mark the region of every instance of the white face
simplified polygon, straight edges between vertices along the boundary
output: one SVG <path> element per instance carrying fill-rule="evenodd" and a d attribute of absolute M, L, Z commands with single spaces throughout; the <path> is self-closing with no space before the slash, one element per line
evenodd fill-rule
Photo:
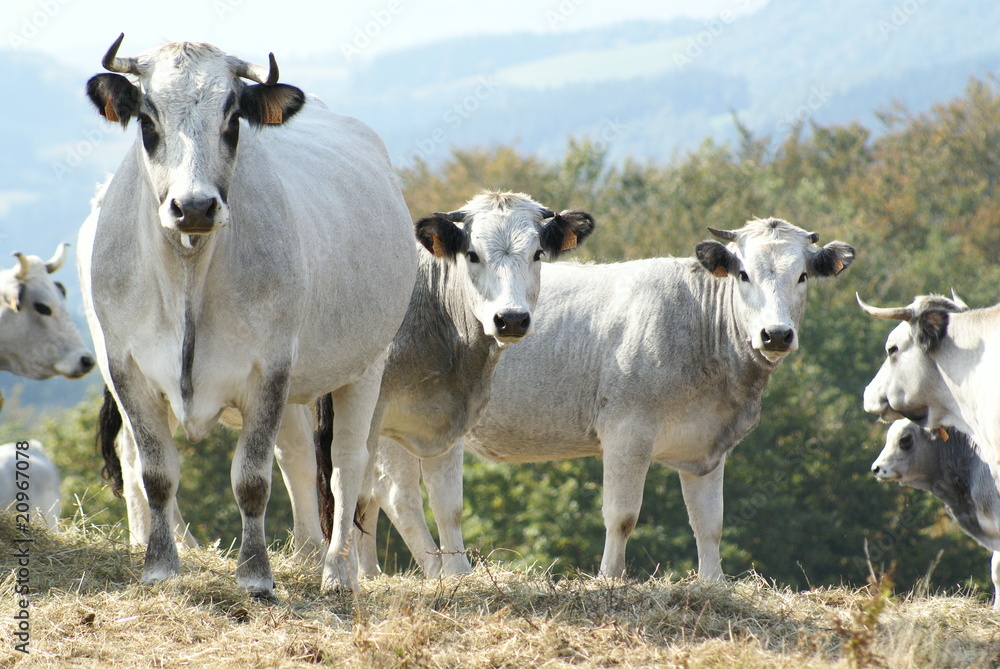
<path fill-rule="evenodd" d="M 471 225 L 465 225 L 471 232 L 467 254 L 459 255 L 458 261 L 468 274 L 471 286 L 472 308 L 486 335 L 494 337 L 502 346 L 516 341 L 531 332 L 532 316 L 539 294 L 542 251 L 539 234 L 541 222 L 537 207 L 474 213 Z"/>
<path fill-rule="evenodd" d="M 13 279 L 14 269 L 0 273 L 0 280 L 4 287 L 4 302 L 0 315 L 0 357 L 4 361 L 6 370 L 23 377 L 40 380 L 59 375 L 75 378 L 85 375 L 94 366 L 94 355 L 84 347 L 80 334 L 67 311 L 64 289 L 52 281 L 40 259 L 31 257 L 32 269 L 21 283 Z M 9 306 L 10 296 L 19 297 L 19 307 L 16 312 Z"/>
<path fill-rule="evenodd" d="M 910 421 L 904 419 L 892 423 L 887 433 L 885 447 L 872 465 L 872 472 L 879 480 L 896 481 L 904 486 L 918 480 L 925 479 L 933 473 L 933 450 L 936 446 L 925 431 Z"/>
<path fill-rule="evenodd" d="M 924 426 L 954 425 L 956 411 L 951 393 L 946 389 L 942 392 L 943 380 L 932 358 L 915 343 L 910 323 L 900 322 L 888 336 L 885 347 L 886 357 L 877 374 L 864 391 L 864 407 L 867 412 L 876 413 L 884 420 L 890 421 L 905 417 Z"/>
<path fill-rule="evenodd" d="M 138 124 L 139 144 L 152 188 L 158 199 L 160 224 L 166 229 L 187 234 L 204 234 L 226 225 L 229 219 L 228 192 L 232 179 L 240 128 L 235 91 L 239 84 L 222 54 L 203 53 L 195 64 L 160 57 L 141 81 L 143 93 L 137 118 Z"/>
<path fill-rule="evenodd" d="M 804 317 L 808 277 L 808 245 L 805 238 L 779 241 L 748 236 L 740 239 L 736 253 L 742 265 L 737 277 L 739 293 L 746 307 L 747 323 L 751 346 L 771 362 L 777 362 L 798 348 L 798 327 Z"/>

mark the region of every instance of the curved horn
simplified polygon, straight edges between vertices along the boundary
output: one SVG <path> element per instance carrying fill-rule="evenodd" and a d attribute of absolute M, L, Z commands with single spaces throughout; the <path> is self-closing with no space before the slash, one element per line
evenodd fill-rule
<path fill-rule="evenodd" d="M 52 273 L 61 268 L 66 259 L 66 250 L 69 245 L 68 243 L 62 242 L 58 247 L 53 257 L 44 264 L 48 273 Z"/>
<path fill-rule="evenodd" d="M 235 69 L 236 75 L 264 85 L 271 86 L 277 83 L 279 78 L 279 70 L 273 52 L 269 54 L 269 67 L 266 72 L 262 67 L 237 58 L 237 65 Z"/>
<path fill-rule="evenodd" d="M 540 213 L 543 220 L 545 219 L 552 218 L 556 215 L 554 211 L 546 208 L 543 208 Z"/>
<path fill-rule="evenodd" d="M 815 232 L 810 232 L 807 238 L 811 241 L 809 242 L 814 243 L 814 244 L 818 242 L 820 238 L 819 234 Z"/>
<path fill-rule="evenodd" d="M 890 320 L 907 321 L 911 320 L 913 316 L 913 312 L 911 307 L 885 308 L 879 308 L 869 305 L 863 301 L 859 294 L 856 293 L 856 298 L 859 305 L 865 313 L 876 318 Z"/>
<path fill-rule="evenodd" d="M 952 301 L 959 307 L 963 310 L 967 310 L 971 309 L 967 303 L 958 296 L 953 288 L 951 289 Z"/>
<path fill-rule="evenodd" d="M 16 281 L 23 281 L 27 276 L 30 269 L 30 264 L 27 256 L 20 252 L 14 252 L 12 255 L 16 257 L 19 263 L 19 267 L 14 277 Z"/>
<path fill-rule="evenodd" d="M 140 71 L 138 66 L 138 62 L 136 58 L 118 58 L 117 55 L 118 50 L 124 38 L 124 33 L 121 33 L 105 54 L 102 64 L 105 69 L 111 72 L 127 74 L 139 75 Z"/>
<path fill-rule="evenodd" d="M 711 234 L 718 238 L 728 241 L 735 241 L 737 238 L 737 233 L 733 231 L 723 230 L 716 229 L 711 227 L 707 227 Z"/>

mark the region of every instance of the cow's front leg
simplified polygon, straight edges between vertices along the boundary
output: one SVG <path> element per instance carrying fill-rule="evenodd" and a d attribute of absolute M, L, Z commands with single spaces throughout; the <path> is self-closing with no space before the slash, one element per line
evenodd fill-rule
<path fill-rule="evenodd" d="M 461 524 L 463 513 L 463 471 L 464 449 L 462 443 L 458 442 L 442 455 L 435 457 L 421 459 L 420 463 L 424 482 L 428 493 L 428 499 L 436 520 L 441 548 L 442 572 L 445 576 L 471 573 L 472 569 L 465 551 Z"/>
<path fill-rule="evenodd" d="M 601 575 L 610 578 L 622 578 L 625 572 L 625 551 L 626 543 L 638 520 L 642 501 L 644 482 L 651 459 L 652 445 L 655 431 L 646 434 L 629 427 L 618 427 L 602 437 L 604 485 L 602 509 L 606 531 L 606 539 L 600 570 Z"/>
<path fill-rule="evenodd" d="M 991 560 L 991 574 L 994 587 L 994 598 L 993 609 L 1000 610 L 1000 551 L 994 551 Z"/>
<path fill-rule="evenodd" d="M 367 369 L 363 376 L 356 381 L 332 392 L 333 411 L 331 456 L 333 467 L 330 483 L 335 506 L 329 546 L 324 561 L 321 590 L 325 592 L 356 588 L 358 579 L 357 554 L 352 545 L 354 519 L 368 455 L 367 440 L 377 402 L 385 360 L 384 355 Z"/>
<path fill-rule="evenodd" d="M 180 572 L 180 560 L 174 539 L 173 510 L 180 472 L 177 451 L 169 426 L 167 407 L 156 398 L 137 389 L 143 386 L 143 382 L 132 384 L 128 373 L 115 373 L 113 368 L 112 375 L 115 380 L 115 390 L 124 418 L 131 427 L 130 433 L 134 440 L 141 468 L 142 483 L 149 511 L 148 540 L 141 582 L 148 583 L 162 581 Z"/>
<path fill-rule="evenodd" d="M 389 519 L 400 534 L 425 576 L 433 578 L 441 574 L 442 559 L 436 543 L 427 526 L 420 489 L 420 460 L 392 439 L 380 437 L 374 457 L 377 471 L 376 497 Z"/>
<path fill-rule="evenodd" d="M 275 455 L 292 505 L 293 519 L 293 534 L 296 558 L 306 562 L 315 562 L 325 549 L 325 543 L 320 522 L 318 497 L 316 485 L 317 475 L 317 466 L 313 441 L 313 420 L 310 407 L 291 403 L 286 408 L 277 440 Z"/>
<path fill-rule="evenodd" d="M 275 444 L 284 412 L 288 393 L 288 369 L 284 368 L 263 376 L 242 411 L 243 426 L 236 448 L 231 469 L 231 482 L 242 520 L 242 539 L 236 570 L 237 584 L 255 596 L 268 597 L 273 594 L 273 575 L 267 553 L 264 529 L 264 517 L 269 496 Z"/>
<path fill-rule="evenodd" d="M 720 545 L 723 526 L 723 494 L 724 460 L 714 470 L 702 476 L 679 470 L 682 492 L 691 525 L 695 535 L 698 554 L 699 578 L 708 581 L 717 581 L 723 578 L 720 555 Z"/>

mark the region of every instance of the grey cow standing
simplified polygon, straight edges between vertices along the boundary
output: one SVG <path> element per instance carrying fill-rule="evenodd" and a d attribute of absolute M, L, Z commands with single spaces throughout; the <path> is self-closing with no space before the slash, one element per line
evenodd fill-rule
<path fill-rule="evenodd" d="M 359 566 L 362 576 L 379 572 L 374 547 L 374 535 L 380 506 L 398 527 L 410 519 L 406 506 L 421 505 L 418 486 L 416 501 L 396 493 L 410 491 L 385 475 L 386 459 L 401 450 L 421 455 L 429 463 L 452 463 L 457 440 L 474 424 L 490 396 L 493 371 L 503 352 L 523 345 L 536 325 L 534 310 L 540 291 L 541 258 L 556 258 L 585 240 L 595 227 L 592 216 L 582 211 L 553 212 L 522 193 L 488 192 L 476 196 L 458 211 L 426 217 L 416 222 L 416 236 L 427 252 L 420 252 L 417 279 L 404 322 L 390 347 L 377 406 L 373 416 L 368 446 L 372 454 L 360 501 L 364 531 L 359 542 Z M 449 533 L 455 524 L 450 522 L 442 527 L 445 572 L 469 570 L 460 531 Z M 432 538 L 412 550 L 415 557 L 427 575 L 440 573 L 442 560 Z M 448 473 L 461 484 L 461 467 Z M 321 431 L 329 412 L 320 410 Z M 320 440 L 319 454 L 329 451 Z M 431 506 L 437 508 L 437 498 L 432 494 Z"/>
<path fill-rule="evenodd" d="M 992 551 L 991 574 L 995 589 L 993 608 L 1000 609 L 1000 491 L 991 468 L 981 457 L 971 439 L 963 433 L 956 430 L 947 431 L 948 440 L 944 441 L 938 432 L 922 428 L 906 419 L 900 419 L 891 424 L 887 433 L 885 446 L 872 466 L 872 472 L 880 481 L 892 481 L 929 492 L 944 503 L 949 513 L 963 531 L 984 547 Z"/>
<path fill-rule="evenodd" d="M 351 550 L 353 513 L 367 456 L 365 441 L 377 397 L 386 351 L 405 314 L 417 267 L 410 220 L 384 145 L 372 130 L 356 119 L 337 114 L 296 87 L 279 83 L 274 57 L 264 69 L 203 43 L 167 43 L 133 58 L 117 57 L 122 35 L 102 59 L 107 73 L 90 78 L 86 91 L 99 112 L 110 122 L 138 121 L 136 139 L 107 188 L 98 215 L 90 217 L 80 233 L 80 272 L 93 309 L 88 309 L 99 365 L 140 460 L 142 484 L 151 515 L 142 581 L 152 583 L 181 571 L 172 522 L 180 468 L 170 423 L 175 418 L 195 444 L 227 413 L 237 413 L 243 426 L 231 466 L 232 485 L 244 526 L 236 573 L 237 583 L 256 595 L 271 596 L 274 584 L 263 531 L 276 438 L 288 405 L 307 405 L 330 392 L 335 406 L 332 486 L 338 509 L 321 579 L 323 589 L 351 588 L 357 583 L 356 554 Z M 308 438 L 299 460 L 316 460 Z"/>
<path fill-rule="evenodd" d="M 784 358 L 798 347 L 798 328 L 804 317 L 808 279 L 837 276 L 855 260 L 854 248 L 838 240 L 817 248 L 818 236 L 777 218 L 751 221 L 737 231 L 710 230 L 725 243 L 707 240 L 696 245 L 694 258 L 660 258 L 605 265 L 560 263 L 543 266 L 536 333 L 504 355 L 494 374 L 491 400 L 464 442 L 467 450 L 496 462 L 535 462 L 598 455 L 603 456 L 606 541 L 599 573 L 616 578 L 625 572 L 625 544 L 639 517 L 644 480 L 651 461 L 676 468 L 698 548 L 699 576 L 711 580 L 722 578 L 719 549 L 723 519 L 723 472 L 725 456 L 759 420 L 761 399 L 767 381 Z M 435 510 L 438 524 L 447 523 L 459 534 L 462 509 L 461 481 L 454 476 L 428 476 L 425 459 L 424 479 L 429 495 L 443 500 Z M 421 507 L 408 504 L 406 528 L 422 528 L 403 537 L 413 552 L 429 536 Z M 412 488 L 417 461 L 397 453 L 393 479 Z M 456 450 L 449 471 L 461 473 L 461 453 Z"/>

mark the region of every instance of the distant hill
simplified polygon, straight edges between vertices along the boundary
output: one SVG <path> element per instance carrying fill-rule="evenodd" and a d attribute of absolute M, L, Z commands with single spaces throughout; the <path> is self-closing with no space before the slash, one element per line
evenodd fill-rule
<path fill-rule="evenodd" d="M 960 93 L 969 78 L 1000 69 L 1000 5 L 987 0 L 947 3 L 850 0 L 802 2 L 772 0 L 757 12 L 734 19 L 727 13 L 708 20 L 680 20 L 667 23 L 629 23 L 587 31 L 464 37 L 349 62 L 339 53 L 306 62 L 282 61 L 283 78 L 323 97 L 334 108 L 365 120 L 382 135 L 397 166 L 422 159 L 434 165 L 446 157 L 452 147 L 504 143 L 551 159 L 561 155 L 571 134 L 605 141 L 610 159 L 667 160 L 709 138 L 722 142 L 736 137 L 733 114 L 755 133 L 780 137 L 795 121 L 810 118 L 825 124 L 858 120 L 878 131 L 875 111 L 897 100 L 916 111 Z M 0 108 L 0 257 L 14 249 L 45 256 L 61 241 L 72 241 L 88 211 L 94 183 L 116 167 L 135 134 L 107 126 L 84 99 L 83 82 L 98 66 L 97 60 L 76 70 L 31 53 L 0 50 L 0 67 L 8 75 L 10 91 L 31 91 Z M 86 387 L 100 381 L 95 374 L 86 381 L 26 385 L 23 402 L 75 402 Z M 69 266 L 60 277 L 70 288 L 70 307 L 83 323 L 77 283 Z M 20 380 L 3 373 L 0 385 L 7 393 Z"/>

